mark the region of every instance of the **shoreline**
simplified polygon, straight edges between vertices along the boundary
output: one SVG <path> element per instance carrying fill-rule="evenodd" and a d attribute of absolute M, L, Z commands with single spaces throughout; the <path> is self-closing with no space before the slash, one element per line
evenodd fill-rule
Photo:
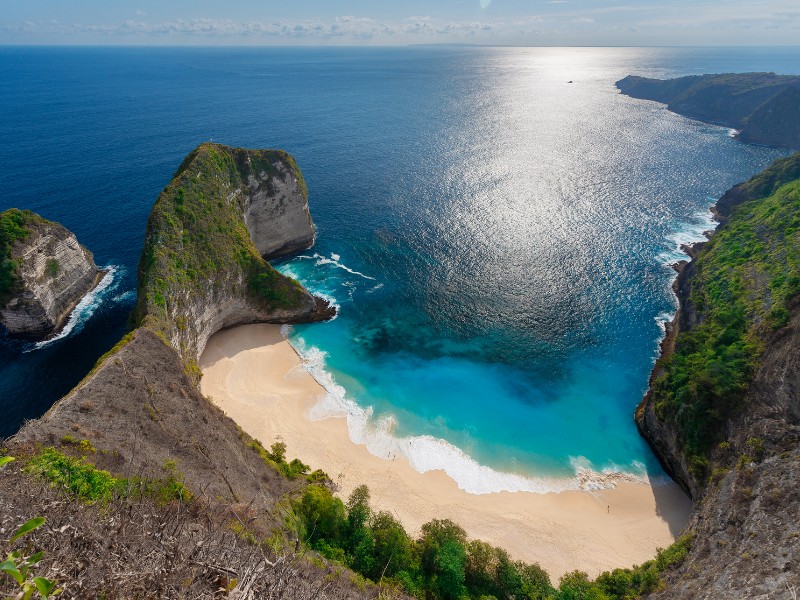
<path fill-rule="evenodd" d="M 268 446 L 279 437 L 287 444 L 287 455 L 327 472 L 340 488 L 338 495 L 344 499 L 361 483 L 369 486 L 374 509 L 392 511 L 412 536 L 417 536 L 423 523 L 435 518 L 450 518 L 464 528 L 469 536 L 506 549 L 514 559 L 538 563 L 554 578 L 578 568 L 594 576 L 605 570 L 639 564 L 654 557 L 657 548 L 670 545 L 689 518 L 691 502 L 674 482 L 655 485 L 622 481 L 613 488 L 593 491 L 531 492 L 497 492 L 477 495 L 465 492 L 443 471 L 418 472 L 400 455 L 394 461 L 372 455 L 365 446 L 351 442 L 346 418 L 309 419 L 309 411 L 327 391 L 304 369 L 302 359 L 281 333 L 279 325 L 247 325 L 219 332 L 211 338 L 199 362 L 203 373 L 200 390 L 249 434 Z"/>

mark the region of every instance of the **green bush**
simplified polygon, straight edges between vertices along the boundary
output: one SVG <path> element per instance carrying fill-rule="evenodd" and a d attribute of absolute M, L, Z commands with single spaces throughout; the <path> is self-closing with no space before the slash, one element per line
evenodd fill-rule
<path fill-rule="evenodd" d="M 118 497 L 152 498 L 165 503 L 176 501 L 186 502 L 192 499 L 192 495 L 182 482 L 181 477 L 174 463 L 165 462 L 166 477 L 161 479 L 135 477 L 131 478 L 117 478 L 107 471 L 99 469 L 82 458 L 76 458 L 62 453 L 51 447 L 44 449 L 29 460 L 25 468 L 27 472 L 37 475 L 51 482 L 53 486 L 58 487 L 86 502 L 107 502 Z M 75 441 L 70 435 L 67 444 L 74 445 L 83 450 L 89 447 L 93 448 L 87 440 Z"/>
<path fill-rule="evenodd" d="M 29 210 L 9 209 L 0 214 L 0 306 L 4 306 L 10 296 L 13 287 L 17 279 L 17 264 L 12 257 L 12 248 L 15 242 L 26 239 L 29 234 L 29 226 L 33 223 L 44 221 L 39 216 Z"/>

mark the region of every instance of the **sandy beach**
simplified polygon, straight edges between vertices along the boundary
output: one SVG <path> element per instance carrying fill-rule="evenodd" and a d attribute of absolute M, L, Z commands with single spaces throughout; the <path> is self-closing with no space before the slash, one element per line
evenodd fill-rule
<path fill-rule="evenodd" d="M 325 470 L 340 486 L 340 494 L 344 500 L 357 485 L 368 484 L 374 508 L 395 512 L 410 534 L 417 535 L 422 524 L 434 518 L 449 518 L 460 524 L 471 537 L 481 539 L 506 549 L 516 559 L 539 563 L 556 580 L 561 574 L 578 568 L 594 576 L 605 570 L 639 564 L 653 557 L 658 547 L 669 546 L 687 520 L 691 502 L 674 483 L 656 485 L 628 482 L 618 483 L 614 489 L 591 492 L 567 491 L 557 493 L 505 492 L 475 495 L 460 490 L 455 482 L 440 470 L 421 474 L 400 457 L 395 460 L 381 459 L 350 440 L 345 418 L 334 418 L 312 421 L 308 412 L 326 392 L 303 367 L 301 359 L 275 325 L 248 325 L 216 333 L 209 342 L 200 362 L 203 373 L 201 390 L 248 433 L 268 447 L 279 437 L 286 443 L 288 458 L 298 457 L 312 468 Z"/>

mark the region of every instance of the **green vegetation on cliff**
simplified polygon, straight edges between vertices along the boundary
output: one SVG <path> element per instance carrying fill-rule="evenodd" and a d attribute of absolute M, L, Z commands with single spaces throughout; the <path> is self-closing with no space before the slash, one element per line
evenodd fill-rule
<path fill-rule="evenodd" d="M 751 199 L 734 210 L 728 222 L 719 229 L 694 260 L 689 305 L 683 309 L 694 313 L 692 328 L 677 335 L 674 353 L 662 361 L 663 373 L 653 381 L 652 396 L 657 417 L 676 427 L 692 473 L 702 483 L 708 476 L 710 450 L 725 438 L 725 423 L 743 408 L 744 397 L 770 334 L 788 324 L 789 302 L 800 293 L 800 179 L 785 182 L 787 173 L 793 173 L 800 160 L 797 155 L 791 159 L 781 161 L 743 186 Z M 770 195 L 758 197 L 762 192 Z"/>
<path fill-rule="evenodd" d="M 26 239 L 29 234 L 29 225 L 44 221 L 41 217 L 28 210 L 21 210 L 12 208 L 0 213 L 0 306 L 4 306 L 7 302 L 17 278 L 17 265 L 12 256 L 12 248 L 15 242 Z"/>
<path fill-rule="evenodd" d="M 136 477 L 132 478 L 116 477 L 107 471 L 97 468 L 84 457 L 73 457 L 49 446 L 27 460 L 26 470 L 50 482 L 53 486 L 64 490 L 86 502 L 106 502 L 116 497 L 139 498 L 153 498 L 165 502 L 190 500 L 192 495 L 184 485 L 174 463 L 169 462 L 164 465 L 166 477 L 159 479 Z M 65 436 L 61 443 L 73 446 L 84 453 L 95 453 L 94 448 L 88 440 L 75 440 L 69 436 Z"/>
<path fill-rule="evenodd" d="M 344 564 L 372 581 L 397 585 L 416 598 L 436 600 L 488 599 L 503 600 L 626 600 L 662 588 L 662 574 L 681 564 L 686 557 L 692 542 L 692 536 L 684 536 L 669 548 L 659 551 L 655 559 L 632 569 L 619 569 L 601 574 L 594 582 L 584 573 L 576 570 L 563 576 L 557 588 L 553 586 L 547 573 L 538 565 L 512 560 L 504 550 L 478 540 L 469 540 L 461 527 L 449 520 L 434 520 L 423 525 L 419 539 L 412 539 L 392 514 L 372 511 L 368 488 L 362 485 L 354 490 L 346 504 L 334 496 L 326 486 L 312 485 L 306 487 L 301 497 L 294 502 L 295 528 L 307 544 L 327 558 Z"/>
<path fill-rule="evenodd" d="M 740 129 L 739 137 L 742 141 L 794 148 L 800 148 L 800 77 L 780 75 L 772 73 L 739 73 L 689 76 L 666 80 L 629 76 L 617 82 L 617 87 L 624 93 L 632 97 L 653 100 L 667 104 L 670 110 L 679 114 Z"/>
<path fill-rule="evenodd" d="M 134 315 L 137 324 L 146 324 L 168 337 L 172 329 L 185 330 L 192 325 L 186 322 L 185 304 L 212 297 L 227 288 L 241 289 L 247 300 L 265 311 L 295 308 L 306 296 L 301 284 L 277 272 L 261 257 L 252 240 L 243 218 L 243 190 L 247 188 L 249 178 L 262 175 L 282 177 L 275 165 L 279 163 L 296 178 L 301 189 L 305 193 L 305 184 L 294 160 L 286 152 L 271 150 L 251 151 L 207 143 L 201 145 L 188 155 L 171 181 L 158 198 L 151 213 L 139 269 L 138 303 Z"/>

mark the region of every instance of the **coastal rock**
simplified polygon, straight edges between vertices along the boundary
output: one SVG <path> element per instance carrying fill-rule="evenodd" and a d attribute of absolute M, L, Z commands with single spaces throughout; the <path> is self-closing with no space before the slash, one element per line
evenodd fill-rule
<path fill-rule="evenodd" d="M 264 260 L 309 247 L 314 241 L 314 228 L 308 209 L 306 187 L 299 169 L 290 155 L 282 151 L 237 149 L 206 142 L 188 156 L 155 203 L 148 225 L 139 270 L 139 294 L 135 317 L 137 323 L 151 328 L 167 339 L 184 360 L 195 364 L 211 335 L 223 328 L 255 322 L 282 323 L 312 322 L 331 318 L 335 312 L 327 302 L 313 296 L 298 283 L 275 270 Z"/>
<path fill-rule="evenodd" d="M 313 242 L 313 225 L 308 214 L 303 177 L 290 155 L 279 151 L 234 149 L 216 144 L 202 144 L 189 155 L 155 203 L 149 220 L 139 270 L 138 303 L 134 314 L 135 328 L 104 356 L 82 382 L 38 420 L 30 421 L 8 442 L 14 452 L 23 454 L 43 444 L 68 450 L 75 439 L 87 440 L 93 448 L 91 462 L 121 477 L 164 477 L 166 465 L 172 465 L 193 495 L 224 506 L 265 537 L 284 522 L 277 500 L 297 488 L 264 459 L 264 450 L 198 390 L 196 360 L 211 335 L 222 328 L 253 322 L 292 323 L 324 320 L 335 314 L 328 304 L 309 293 L 298 282 L 277 272 L 262 258 Z M 277 223 L 274 227 L 268 223 L 268 215 L 276 215 Z M 207 518 L 212 521 L 218 517 L 213 511 Z M 260 239 L 258 248 L 250 231 Z M 202 512 L 201 502 L 194 509 Z"/>
<path fill-rule="evenodd" d="M 745 73 L 741 74 L 716 74 L 680 77 L 675 79 L 661 80 L 629 75 L 615 84 L 621 92 L 631 97 L 652 100 L 666 104 L 672 112 L 693 118 L 738 129 L 737 137 L 742 141 L 796 149 L 800 148 L 800 76 L 777 75 L 773 73 Z"/>
<path fill-rule="evenodd" d="M 248 176 L 246 190 L 243 194 L 244 198 L 244 220 L 253 242 L 263 258 L 268 260 L 289 255 L 308 248 L 314 244 L 315 229 L 309 212 L 305 185 L 298 171 L 282 160 L 274 160 L 273 165 L 275 172 L 271 175 L 263 171 Z"/>
<path fill-rule="evenodd" d="M 637 425 L 667 470 L 693 498 L 694 508 L 687 530 L 693 533 L 693 543 L 686 561 L 676 570 L 666 575 L 668 586 L 649 597 L 663 599 L 726 598 L 791 598 L 790 591 L 800 589 L 800 530 L 800 495 L 796 494 L 800 480 L 800 297 L 789 298 L 786 315 L 776 324 L 764 328 L 768 306 L 755 312 L 755 329 L 762 332 L 763 348 L 746 388 L 726 420 L 715 429 L 706 464 L 698 469 L 686 448 L 685 420 L 660 414 L 654 398 L 654 383 L 662 376 L 681 343 L 693 343 L 692 335 L 708 316 L 708 306 L 697 305 L 711 276 L 706 248 L 715 246 L 731 218 L 736 224 L 737 209 L 758 211 L 760 200 L 775 199 L 768 210 L 746 214 L 768 219 L 780 211 L 788 211 L 779 231 L 763 260 L 783 260 L 781 244 L 790 243 L 800 190 L 800 154 L 777 161 L 765 171 L 728 191 L 717 208 L 723 222 L 712 240 L 681 269 L 674 285 L 680 307 L 661 345 L 661 355 L 651 375 L 651 387 L 635 414 Z M 752 285 L 766 285 L 752 258 L 746 273 Z M 762 220 L 756 230 L 764 234 L 776 221 Z M 741 249 L 722 248 L 732 256 Z"/>
<path fill-rule="evenodd" d="M 96 286 L 103 274 L 96 266 L 91 253 L 77 242 L 76 236 L 61 225 L 44 219 L 28 211 L 12 209 L 0 214 L 3 224 L 9 224 L 2 234 L 12 243 L 6 245 L 8 251 L 4 265 L 7 270 L 9 284 L 0 308 L 0 321 L 12 335 L 32 339 L 43 339 L 54 333 L 63 326 L 72 310 L 81 299 Z"/>

